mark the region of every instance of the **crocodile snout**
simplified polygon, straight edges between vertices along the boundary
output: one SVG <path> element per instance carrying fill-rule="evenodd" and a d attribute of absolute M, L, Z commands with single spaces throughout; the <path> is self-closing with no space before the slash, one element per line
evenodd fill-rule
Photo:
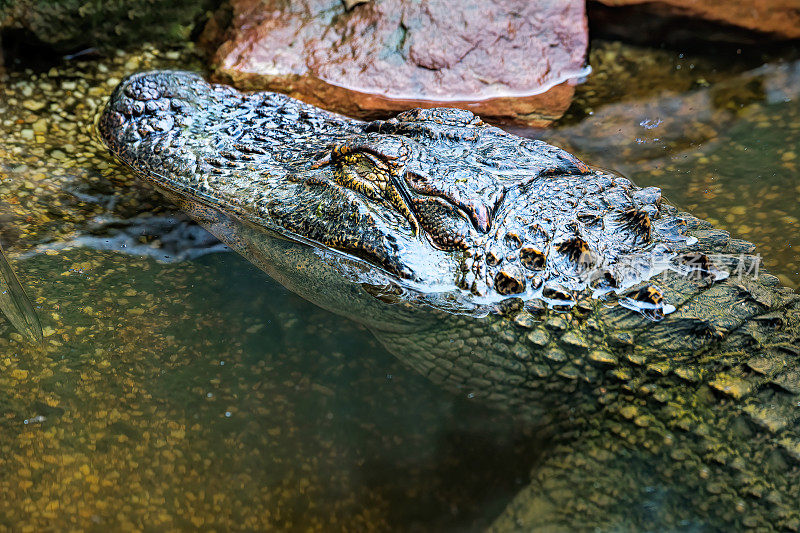
<path fill-rule="evenodd" d="M 127 148 L 147 140 L 152 141 L 174 129 L 189 126 L 192 122 L 194 107 L 190 102 L 196 101 L 197 86 L 203 82 L 199 75 L 188 72 L 146 72 L 133 75 L 122 82 L 115 90 L 110 99 L 106 110 L 98 124 L 99 131 L 105 144 L 118 154 L 124 154 Z"/>

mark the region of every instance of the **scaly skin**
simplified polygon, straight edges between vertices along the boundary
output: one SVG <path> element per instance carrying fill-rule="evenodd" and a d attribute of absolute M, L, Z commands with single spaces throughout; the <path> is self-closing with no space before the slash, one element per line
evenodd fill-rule
<path fill-rule="evenodd" d="M 544 143 L 518 138 L 486 125 L 468 112 L 442 109 L 404 113 L 391 121 L 356 122 L 273 93 L 245 95 L 186 73 L 162 72 L 134 75 L 118 86 L 97 126 L 112 153 L 222 239 L 289 288 L 313 302 L 366 324 L 389 350 L 437 383 L 512 411 L 552 435 L 552 445 L 532 472 L 532 480 L 495 522 L 493 530 L 727 530 L 734 529 L 800 530 L 800 298 L 768 274 L 725 277 L 722 272 L 749 259 L 754 247 L 662 202 L 657 188 L 640 189 L 614 173 L 591 169 L 565 152 Z"/>

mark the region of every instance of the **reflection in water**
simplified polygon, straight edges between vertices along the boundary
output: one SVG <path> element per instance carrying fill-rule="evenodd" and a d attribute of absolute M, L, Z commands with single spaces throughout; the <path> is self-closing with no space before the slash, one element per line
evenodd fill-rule
<path fill-rule="evenodd" d="M 187 221 L 154 192 L 114 166 L 92 139 L 93 116 L 124 74 L 152 68 L 201 68 L 190 51 L 145 49 L 101 59 L 69 62 L 45 72 L 11 72 L 3 82 L 0 111 L 4 142 L 0 144 L 0 234 L 13 252 L 39 251 L 14 264 L 41 312 L 44 349 L 20 342 L 7 323 L 0 323 L 0 522 L 0 527 L 107 529 L 180 528 L 331 530 L 472 530 L 487 525 L 527 482 L 528 472 L 546 446 L 534 431 L 505 416 L 445 393 L 389 356 L 365 330 L 297 299 L 234 254 L 215 254 L 179 264 L 159 264 L 180 254 L 180 242 L 169 243 L 163 220 Z M 796 167 L 800 134 L 797 92 L 786 100 L 769 100 L 770 90 L 744 95 L 720 85 L 740 74 L 697 69 L 689 76 L 687 58 L 680 73 L 670 71 L 677 65 L 645 61 L 630 83 L 660 76 L 664 84 L 630 92 L 638 99 L 613 106 L 596 100 L 584 123 L 567 122 L 545 135 L 594 164 L 621 170 L 639 184 L 661 186 L 668 198 L 760 245 L 766 264 L 788 284 L 798 284 Z M 642 505 L 630 511 L 655 524 L 671 497 L 648 482 L 651 474 L 639 457 L 620 455 L 615 464 L 627 477 L 614 480 L 618 490 L 641 492 Z M 63 242 L 116 246 L 133 256 L 89 249 L 64 249 Z M 779 69 L 742 75 L 763 79 L 767 88 Z M 186 257 L 216 244 L 195 238 Z M 597 74 L 615 78 L 612 62 L 594 67 Z M 784 85 L 797 91 L 797 79 Z"/>

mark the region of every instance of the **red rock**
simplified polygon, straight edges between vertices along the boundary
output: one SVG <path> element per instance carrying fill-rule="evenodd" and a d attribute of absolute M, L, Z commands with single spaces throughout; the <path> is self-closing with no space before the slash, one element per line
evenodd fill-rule
<path fill-rule="evenodd" d="M 346 9 L 342 0 L 232 0 L 233 17 L 228 29 L 218 32 L 212 23 L 204 37 L 205 43 L 224 40 L 215 53 L 216 78 L 244 89 L 280 91 L 321 107 L 361 118 L 381 118 L 412 107 L 448 106 L 466 108 L 488 119 L 541 127 L 560 117 L 570 103 L 574 91 L 571 81 L 583 75 L 588 35 L 583 0 L 485 0 L 473 3 L 462 0 L 375 0 Z"/>
<path fill-rule="evenodd" d="M 770 34 L 776 37 L 786 39 L 800 39 L 800 0 L 627 0 L 595 0 L 601 4 L 614 7 L 629 6 L 641 7 L 654 15 L 671 17 L 678 16 L 705 20 L 715 23 L 729 25 L 748 30 Z"/>

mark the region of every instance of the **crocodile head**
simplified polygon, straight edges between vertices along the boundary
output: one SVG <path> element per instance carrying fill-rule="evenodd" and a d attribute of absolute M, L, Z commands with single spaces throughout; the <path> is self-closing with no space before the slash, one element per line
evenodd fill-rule
<path fill-rule="evenodd" d="M 227 86 L 209 84 L 195 73 L 168 72 L 141 73 L 128 78 L 115 90 L 98 124 L 100 135 L 115 156 L 148 181 L 177 198 L 189 198 L 279 236 L 342 252 L 401 281 L 432 291 L 452 290 L 475 300 L 530 297 L 569 302 L 571 292 L 587 288 L 611 290 L 629 289 L 651 274 L 641 256 L 659 254 L 681 238 L 680 221 L 654 188 L 638 188 L 619 175 L 590 168 L 563 150 L 542 142 L 515 136 L 488 125 L 468 111 L 452 109 L 411 110 L 386 121 L 362 122 L 336 115 L 276 93 L 243 94 Z"/>

